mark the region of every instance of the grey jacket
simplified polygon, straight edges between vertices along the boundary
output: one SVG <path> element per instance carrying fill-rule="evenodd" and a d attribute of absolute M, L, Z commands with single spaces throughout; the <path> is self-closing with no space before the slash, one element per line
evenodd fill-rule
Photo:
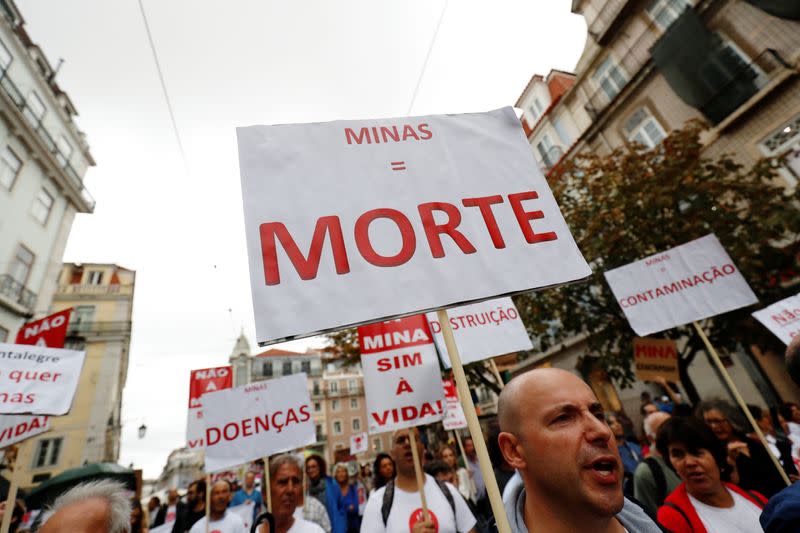
<path fill-rule="evenodd" d="M 525 491 L 523 483 L 519 474 L 515 473 L 503 491 L 503 500 L 506 512 L 510 522 L 512 533 L 529 533 L 524 520 L 524 513 Z M 615 516 L 629 533 L 661 533 L 661 529 L 654 523 L 640 507 L 626 498 L 622 510 Z"/>

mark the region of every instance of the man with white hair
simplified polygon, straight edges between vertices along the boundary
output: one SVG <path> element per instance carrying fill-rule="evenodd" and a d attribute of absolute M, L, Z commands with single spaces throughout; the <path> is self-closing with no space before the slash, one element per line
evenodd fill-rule
<path fill-rule="evenodd" d="M 644 459 L 636 468 L 633 478 L 633 495 L 645 509 L 655 515 L 667 496 L 680 484 L 681 480 L 656 449 L 656 436 L 660 427 L 672 416 L 664 411 L 658 411 L 650 414 L 644 419 L 644 429 L 646 437 L 650 443 L 650 449 L 651 455 Z"/>
<path fill-rule="evenodd" d="M 131 505 L 124 486 L 120 483 L 108 480 L 101 480 L 84 483 L 76 486 L 59 496 L 50 508 L 44 510 L 39 533 L 130 533 L 130 523 Z"/>

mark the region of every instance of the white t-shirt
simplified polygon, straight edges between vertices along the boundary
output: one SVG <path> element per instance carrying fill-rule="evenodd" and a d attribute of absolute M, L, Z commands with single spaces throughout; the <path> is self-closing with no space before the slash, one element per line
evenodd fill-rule
<path fill-rule="evenodd" d="M 295 516 L 295 520 L 292 526 L 287 531 L 287 533 L 325 533 L 323 529 L 318 525 L 314 523 Z"/>
<path fill-rule="evenodd" d="M 742 496 L 730 490 L 735 506 L 728 508 L 713 507 L 703 503 L 690 495 L 689 498 L 706 530 L 710 532 L 745 533 L 762 532 L 763 530 L 759 522 L 761 511 L 759 507 Z"/>
<path fill-rule="evenodd" d="M 165 517 L 165 523 L 168 522 L 173 522 L 176 520 L 177 516 L 177 510 L 176 505 L 172 505 L 168 506 L 167 511 Z"/>
<path fill-rule="evenodd" d="M 209 533 L 249 533 L 249 531 L 239 517 L 232 513 L 226 511 L 221 520 L 213 521 L 210 522 L 208 530 Z M 206 533 L 206 517 L 203 517 L 194 524 L 190 530 L 190 533 Z"/>
<path fill-rule="evenodd" d="M 421 499 L 418 492 L 408 492 L 396 487 L 391 509 L 385 527 L 383 521 L 381 511 L 385 486 L 371 493 L 368 500 L 361 524 L 361 533 L 408 533 L 416 522 L 422 519 L 422 512 Z M 436 527 L 436 533 L 465 533 L 475 526 L 476 520 L 463 498 L 455 487 L 448 483 L 445 485 L 452 495 L 455 505 L 455 515 L 447 499 L 432 477 L 426 474 L 424 488 L 429 512 Z"/>

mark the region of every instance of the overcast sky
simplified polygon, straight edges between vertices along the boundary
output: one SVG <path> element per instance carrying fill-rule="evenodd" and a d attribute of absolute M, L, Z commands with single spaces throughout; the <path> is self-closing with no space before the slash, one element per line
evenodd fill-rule
<path fill-rule="evenodd" d="M 129 374 L 123 397 L 123 433 L 120 463 L 144 469 L 145 478 L 158 477 L 171 450 L 184 444 L 189 370 L 225 364 L 241 327 L 255 349 L 235 132 L 237 126 L 399 116 L 406 115 L 445 0 L 379 0 L 257 1 L 143 0 L 185 151 L 187 174 L 173 130 L 136 0 L 18 0 L 30 36 L 41 45 L 52 65 L 65 58 L 57 79 L 77 107 L 79 127 L 86 132 L 96 164 L 84 178 L 98 205 L 94 214 L 76 217 L 64 261 L 115 263 L 137 271 Z M 533 73 L 573 69 L 586 41 L 583 18 L 570 13 L 570 0 L 459 0 L 448 3 L 411 115 L 483 111 L 514 104 Z M 317 339 L 286 344 L 299 350 L 322 343 Z M 135 429 L 144 422 L 148 428 L 146 438 L 138 440 Z"/>

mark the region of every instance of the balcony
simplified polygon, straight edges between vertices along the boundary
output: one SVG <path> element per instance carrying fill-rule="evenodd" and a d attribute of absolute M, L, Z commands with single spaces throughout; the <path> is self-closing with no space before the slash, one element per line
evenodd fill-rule
<path fill-rule="evenodd" d="M 16 280 L 9 274 L 2 274 L 0 277 L 0 298 L 9 302 L 15 307 L 21 308 L 20 310 L 27 314 L 31 314 L 34 309 L 36 298 L 36 294 L 29 290 L 21 283 Z"/>
<path fill-rule="evenodd" d="M 73 337 L 102 336 L 111 336 L 130 335 L 132 326 L 132 321 L 86 321 L 76 323 L 72 322 L 68 324 L 67 337 Z"/>
<path fill-rule="evenodd" d="M 600 46 L 606 44 L 614 32 L 610 31 L 620 19 L 626 7 L 631 4 L 630 0 L 608 0 L 605 4 L 600 12 L 588 27 L 588 32 Z"/>
<path fill-rule="evenodd" d="M 132 296 L 133 292 L 133 285 L 109 284 L 110 285 L 87 284 L 59 284 L 56 297 L 61 297 L 65 295 L 102 296 Z"/>
<path fill-rule="evenodd" d="M 67 157 L 61 152 L 52 136 L 44 127 L 39 117 L 36 116 L 17 87 L 9 77 L 6 69 L 0 72 L 0 86 L 2 90 L 22 115 L 31 128 L 38 136 L 46 149 L 53 156 L 55 163 L 67 176 L 69 181 L 77 191 L 88 207 L 90 212 L 94 210 L 95 201 L 83 184 L 81 179 L 69 162 Z"/>

